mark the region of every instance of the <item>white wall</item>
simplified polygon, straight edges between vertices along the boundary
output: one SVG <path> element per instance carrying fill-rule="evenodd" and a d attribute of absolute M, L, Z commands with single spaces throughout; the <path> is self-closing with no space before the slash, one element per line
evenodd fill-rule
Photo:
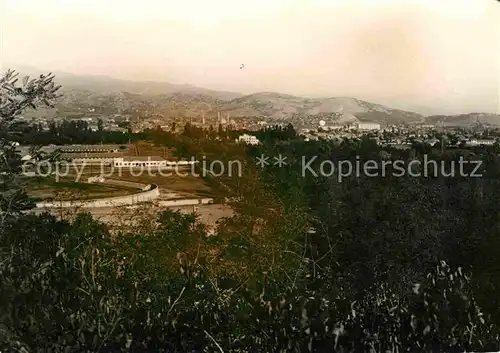
<path fill-rule="evenodd" d="M 159 201 L 157 202 L 159 206 L 173 207 L 176 206 L 185 206 L 194 205 L 205 204 L 209 204 L 213 203 L 213 199 L 211 198 L 204 198 L 202 199 L 183 199 L 171 200 Z"/>
<path fill-rule="evenodd" d="M 127 205 L 131 205 L 142 202 L 146 202 L 156 200 L 160 195 L 159 188 L 154 184 L 154 189 L 130 195 L 98 199 L 82 201 L 41 202 L 36 204 L 36 208 L 68 208 L 75 207 L 90 208 L 113 207 Z"/>
<path fill-rule="evenodd" d="M 381 125 L 377 123 L 358 123 L 357 126 L 358 129 L 361 130 L 379 130 L 381 127 Z"/>
<path fill-rule="evenodd" d="M 159 188 L 155 186 L 155 189 L 130 195 L 82 201 L 42 202 L 36 204 L 36 208 L 69 208 L 73 207 L 92 208 L 114 207 L 126 205 L 131 205 L 143 202 L 155 201 L 160 195 Z M 164 200 L 155 202 L 158 206 L 171 207 L 191 206 L 207 204 L 212 204 L 214 200 L 211 198 L 204 198 L 202 199 L 184 199 Z"/>

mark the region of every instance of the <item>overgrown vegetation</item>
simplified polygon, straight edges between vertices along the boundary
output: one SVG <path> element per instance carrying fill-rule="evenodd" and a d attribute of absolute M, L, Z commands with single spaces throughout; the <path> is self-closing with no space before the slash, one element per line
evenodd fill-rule
<path fill-rule="evenodd" d="M 84 213 L 71 220 L 59 220 L 47 214 L 38 216 L 17 212 L 30 205 L 18 182 L 19 158 L 7 140 L 2 144 L 2 213 L 0 237 L 0 350 L 10 352 L 339 352 L 427 352 L 498 351 L 500 263 L 496 254 L 499 248 L 498 163 L 496 155 L 487 152 L 475 157 L 485 160 L 484 178 L 344 177 L 303 177 L 300 158 L 318 156 L 318 160 L 423 159 L 422 151 L 381 150 L 370 141 L 348 141 L 339 146 L 325 141 L 304 143 L 291 128 L 261 131 L 264 146 L 247 148 L 234 144 L 231 136 L 218 141 L 192 127 L 180 137 L 154 130 L 146 136 L 157 144 L 174 147 L 178 153 L 226 161 L 240 159 L 245 167 L 242 177 L 207 178 L 222 199 L 227 199 L 237 214 L 221 222 L 215 235 L 208 237 L 205 229 L 194 216 L 167 211 L 143 220 L 139 226 L 111 229 Z M 44 77 L 20 87 L 10 73 L 2 81 L 0 108 L 3 130 L 20 110 L 11 96 L 32 102 L 53 98 L 52 76 Z M 287 155 L 287 167 L 255 168 L 255 155 Z M 450 163 L 461 156 L 436 154 L 431 157 Z"/>

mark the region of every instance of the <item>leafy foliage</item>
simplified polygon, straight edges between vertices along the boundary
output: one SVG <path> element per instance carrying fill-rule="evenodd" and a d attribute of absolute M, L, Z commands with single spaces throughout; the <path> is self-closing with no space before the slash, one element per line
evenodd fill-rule
<path fill-rule="evenodd" d="M 22 185 L 16 176 L 20 174 L 22 168 L 20 157 L 17 153 L 11 141 L 2 137 L 9 127 L 14 118 L 18 116 L 22 111 L 28 108 L 35 108 L 40 104 L 44 104 L 50 106 L 57 97 L 57 92 L 59 87 L 54 84 L 52 75 L 41 75 L 36 79 L 23 78 L 22 85 L 18 83 L 18 75 L 16 72 L 9 70 L 0 79 L 0 212 L 4 217 L 8 214 L 18 212 L 28 208 L 33 205 L 28 199 Z"/>
<path fill-rule="evenodd" d="M 55 85 L 53 81 L 54 75 L 40 75 L 39 78 L 30 80 L 28 76 L 24 78 L 21 85 L 18 84 L 18 75 L 15 71 L 9 70 L 0 79 L 0 123 L 4 124 L 11 122 L 14 117 L 18 116 L 21 112 L 27 108 L 31 108 L 36 109 L 37 105 L 44 104 L 52 107 L 52 103 L 57 96 L 57 92 L 60 87 Z"/>
<path fill-rule="evenodd" d="M 368 139 L 334 144 L 326 141 L 303 142 L 291 127 L 262 130 L 263 146 L 247 148 L 232 143 L 235 131 L 202 132 L 190 126 L 179 136 L 152 130 L 147 137 L 159 144 L 175 147 L 180 155 L 207 156 L 207 160 L 240 158 L 246 170 L 239 178 L 206 178 L 235 211 L 235 216 L 222 220 L 215 235 L 209 236 L 195 216 L 168 211 L 144 215 L 139 223 L 111 229 L 84 212 L 65 221 L 46 214 L 13 213 L 0 223 L 0 350 L 11 352 L 152 352 L 388 352 L 415 351 L 424 352 L 498 350 L 500 320 L 498 300 L 500 291 L 499 263 L 495 252 L 498 247 L 498 161 L 488 152 L 471 158 L 484 158 L 487 178 L 397 177 L 376 178 L 303 176 L 300 166 L 301 157 L 318 156 L 318 160 L 418 160 L 431 151 L 415 149 L 411 151 L 382 150 Z M 3 142 L 2 195 L 19 191 L 20 162 L 11 143 Z M 2 118 L 7 122 L 29 105 L 24 99 L 14 100 L 10 89 L 2 91 Z M 15 93 L 30 92 L 32 104 L 54 97 L 46 76 Z M 256 169 L 253 158 L 259 154 L 287 156 L 286 168 Z M 432 157 L 450 164 L 461 155 L 438 155 Z M 20 205 L 29 206 L 24 194 L 17 193 Z M 15 85 L 12 74 L 0 81 Z"/>

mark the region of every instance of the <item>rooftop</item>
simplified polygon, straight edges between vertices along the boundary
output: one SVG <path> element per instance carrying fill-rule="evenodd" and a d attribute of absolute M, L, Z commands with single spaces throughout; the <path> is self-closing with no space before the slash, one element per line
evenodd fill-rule
<path fill-rule="evenodd" d="M 103 145 L 70 145 L 56 146 L 56 148 L 58 148 L 62 150 L 63 151 L 106 151 L 123 149 L 128 149 L 127 145 L 105 144 L 101 144 Z M 121 148 L 119 147 L 124 146 Z"/>
<path fill-rule="evenodd" d="M 114 158 L 122 156 L 118 153 L 61 153 L 61 157 L 64 159 L 86 158 Z"/>
<path fill-rule="evenodd" d="M 46 153 L 51 153 L 59 149 L 62 153 L 67 152 L 77 153 L 82 152 L 89 152 L 93 153 L 106 152 L 116 150 L 121 151 L 125 151 L 130 148 L 128 145 L 105 144 L 101 145 L 53 145 L 43 146 L 39 149 Z M 15 149 L 23 156 L 29 153 L 31 146 L 25 146 L 19 146 Z M 121 148 L 119 147 L 124 146 Z"/>
<path fill-rule="evenodd" d="M 140 162 L 147 161 L 164 161 L 166 160 L 162 157 L 158 156 L 122 156 L 117 158 L 123 158 L 124 161 L 128 161 L 131 162 L 136 161 Z"/>

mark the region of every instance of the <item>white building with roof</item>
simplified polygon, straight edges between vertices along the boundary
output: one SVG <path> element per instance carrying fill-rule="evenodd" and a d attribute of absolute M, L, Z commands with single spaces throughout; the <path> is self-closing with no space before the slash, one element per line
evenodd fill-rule
<path fill-rule="evenodd" d="M 237 140 L 235 141 L 238 143 L 242 143 L 251 145 L 255 145 L 260 144 L 260 141 L 253 135 L 244 134 L 240 136 L 239 136 Z"/>
<path fill-rule="evenodd" d="M 121 157 L 113 158 L 113 166 L 122 168 L 123 167 L 127 168 L 128 167 L 177 167 L 181 166 L 186 167 L 198 163 L 198 161 L 190 160 L 192 161 L 166 161 L 163 157 L 155 156 L 125 156 Z"/>
<path fill-rule="evenodd" d="M 361 122 L 356 125 L 356 129 L 366 131 L 379 130 L 381 129 L 381 125 L 379 123 L 369 122 Z"/>
<path fill-rule="evenodd" d="M 468 146 L 479 146 L 483 145 L 488 146 L 494 145 L 496 142 L 496 140 L 494 139 L 471 139 L 465 143 Z"/>

